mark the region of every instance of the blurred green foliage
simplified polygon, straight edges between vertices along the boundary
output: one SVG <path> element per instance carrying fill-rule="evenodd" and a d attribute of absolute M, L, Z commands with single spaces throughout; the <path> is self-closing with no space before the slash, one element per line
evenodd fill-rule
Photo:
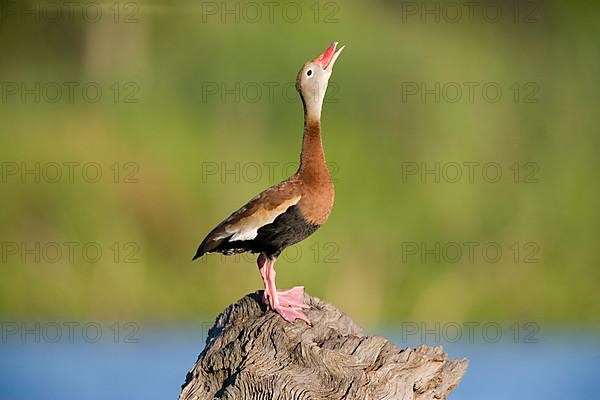
<path fill-rule="evenodd" d="M 348 46 L 335 66 L 330 96 L 323 113 L 324 144 L 328 160 L 335 168 L 336 204 L 330 220 L 313 237 L 286 252 L 277 264 L 279 287 L 304 284 L 308 292 L 331 301 L 364 324 L 392 324 L 404 320 L 524 319 L 556 323 L 597 323 L 600 314 L 598 151 L 599 26 L 597 5 L 537 3 L 536 23 L 514 23 L 510 2 L 498 2 L 505 13 L 498 23 L 485 22 L 477 13 L 472 23 L 465 16 L 457 23 L 409 14 L 404 1 L 320 3 L 317 24 L 312 2 L 298 2 L 304 18 L 293 24 L 276 12 L 271 23 L 265 14 L 255 23 L 246 18 L 208 14 L 205 3 L 138 3 L 133 23 L 115 23 L 111 15 L 94 24 L 76 17 L 74 22 L 23 21 L 11 15 L 0 22 L 1 83 L 98 82 L 104 93 L 96 104 L 76 96 L 74 101 L 19 100 L 19 93 L 0 102 L 0 161 L 6 163 L 99 163 L 104 174 L 98 183 L 88 183 L 76 173 L 72 184 L 64 177 L 56 183 L 4 174 L 1 185 L 0 234 L 2 244 L 98 243 L 104 252 L 99 262 L 87 263 L 76 249 L 74 263 L 64 256 L 54 263 L 4 253 L 0 269 L 0 313 L 5 315 L 56 317 L 133 316 L 150 319 L 194 319 L 211 315 L 261 285 L 253 257 L 229 258 L 213 255 L 192 264 L 195 248 L 210 229 L 255 194 L 285 177 L 281 165 L 299 160 L 303 110 L 293 91 L 281 88 L 294 80 L 300 65 L 321 53 L 333 39 Z M 472 162 L 500 164 L 503 175 L 498 183 L 489 183 L 477 173 L 472 184 L 464 177 L 455 183 L 429 175 L 402 176 L 409 164 L 431 168 L 438 162 L 443 166 Z M 457 262 L 427 254 L 406 255 L 407 243 L 441 244 L 479 242 L 473 263 L 465 255 Z M 437 83 L 458 83 L 464 90 L 461 100 L 449 102 L 450 91 L 436 103 L 433 95 L 407 95 L 408 86 L 425 82 L 430 90 Z M 504 91 L 498 102 L 485 101 L 477 88 L 473 102 L 468 101 L 464 82 L 497 83 Z M 482 244 L 496 242 L 504 251 L 498 262 L 487 262 L 481 254 Z M 514 182 L 511 166 L 517 163 L 523 175 L 536 165 L 535 183 Z M 532 248 L 523 249 L 528 242 L 535 244 L 535 263 L 522 262 Z M 220 89 L 233 87 L 240 83 L 239 100 Z M 535 83 L 534 104 L 523 101 Z M 135 104 L 122 101 L 138 87 Z M 120 92 L 116 103 L 110 88 L 116 81 Z M 221 175 L 224 167 L 232 169 L 239 165 L 238 174 Z M 122 182 L 132 170 L 137 183 Z M 110 246 L 116 242 L 121 250 L 116 259 Z M 512 86 L 517 82 L 521 91 L 515 101 Z M 137 263 L 122 262 L 131 251 Z M 275 84 L 272 101 L 266 94 L 271 83 Z M 261 177 L 255 178 L 254 166 L 260 165 Z M 114 164 L 121 173 L 114 184 Z M 120 20 L 132 10 L 121 9 Z M 519 256 L 510 248 L 517 241 Z M 255 102 L 256 86 L 263 92 Z M 217 165 L 217 175 L 206 174 Z M 275 163 L 270 177 L 268 163 Z"/>

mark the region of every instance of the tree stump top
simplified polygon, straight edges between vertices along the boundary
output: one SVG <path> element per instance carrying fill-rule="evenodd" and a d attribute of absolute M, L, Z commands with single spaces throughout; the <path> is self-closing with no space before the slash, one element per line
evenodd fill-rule
<path fill-rule="evenodd" d="M 445 399 L 458 383 L 466 371 L 468 360 L 450 360 L 440 346 L 432 347 L 421 345 L 415 349 L 400 349 L 383 337 L 366 335 L 351 319 L 332 305 L 312 296 L 305 295 L 306 302 L 311 308 L 305 311 L 313 326 L 297 319 L 292 325 L 268 309 L 259 291 L 248 295 L 226 308 L 218 317 L 209 332 L 205 347 L 194 366 L 188 373 L 179 400 L 230 399 L 414 399 Z"/>

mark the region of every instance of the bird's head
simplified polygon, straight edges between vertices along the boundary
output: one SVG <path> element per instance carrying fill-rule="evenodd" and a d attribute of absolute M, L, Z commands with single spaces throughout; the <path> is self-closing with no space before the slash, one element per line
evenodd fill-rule
<path fill-rule="evenodd" d="M 335 42 L 327 48 L 323 54 L 303 65 L 298 74 L 296 82 L 296 87 L 303 101 L 307 117 L 313 119 L 319 119 L 328 83 L 332 73 L 334 64 L 344 48 L 344 46 L 336 50 L 338 42 Z"/>

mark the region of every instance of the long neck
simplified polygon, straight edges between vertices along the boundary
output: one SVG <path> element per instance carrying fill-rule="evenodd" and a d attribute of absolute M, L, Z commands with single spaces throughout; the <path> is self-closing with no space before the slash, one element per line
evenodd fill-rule
<path fill-rule="evenodd" d="M 316 123 L 320 122 L 323 102 L 327 84 L 323 85 L 316 82 L 298 91 L 301 98 L 304 110 L 305 124 L 306 126 L 310 123 Z M 302 93 L 303 89 L 306 93 Z"/>
<path fill-rule="evenodd" d="M 321 133 L 320 116 L 316 118 L 308 112 L 305 103 L 305 119 L 300 167 L 298 172 L 301 177 L 308 181 L 314 181 L 318 182 L 331 181 L 324 154 L 321 137 Z"/>

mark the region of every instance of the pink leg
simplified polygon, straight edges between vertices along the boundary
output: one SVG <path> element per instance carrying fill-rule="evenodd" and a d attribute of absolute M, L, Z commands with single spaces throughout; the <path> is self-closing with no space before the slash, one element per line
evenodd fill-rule
<path fill-rule="evenodd" d="M 277 291 L 275 283 L 276 272 L 273 266 L 275 260 L 260 254 L 257 261 L 265 288 L 264 295 L 269 304 L 271 309 L 281 315 L 287 322 L 292 322 L 296 319 L 300 319 L 311 323 L 301 309 L 311 308 L 304 303 L 304 288 L 300 286 L 284 291 Z"/>

